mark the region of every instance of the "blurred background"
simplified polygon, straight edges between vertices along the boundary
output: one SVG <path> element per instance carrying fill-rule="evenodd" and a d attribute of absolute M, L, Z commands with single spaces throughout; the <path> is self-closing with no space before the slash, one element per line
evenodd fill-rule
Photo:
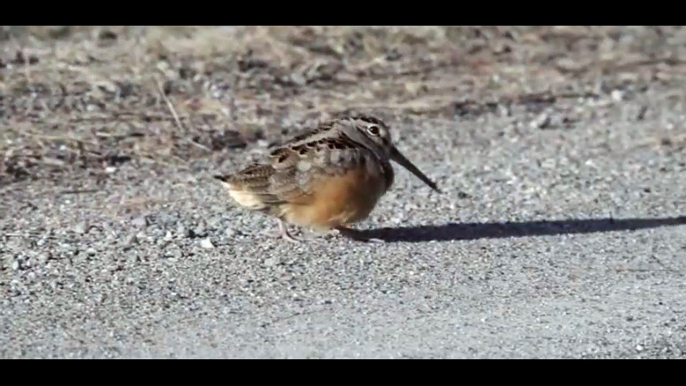
<path fill-rule="evenodd" d="M 156 164 L 188 167 L 194 159 L 212 157 L 220 164 L 227 149 L 241 148 L 259 140 L 269 146 L 328 117 L 358 111 L 373 112 L 393 120 L 432 119 L 474 119 L 485 114 L 511 114 L 513 108 L 524 108 L 533 125 L 541 128 L 569 126 L 594 110 L 575 111 L 564 103 L 609 96 L 619 101 L 658 85 L 682 90 L 685 65 L 678 57 L 686 48 L 686 30 L 680 27 L 72 27 L 4 27 L 0 28 L 0 155 L 0 184 L 36 177 L 53 178 L 68 170 L 98 170 L 134 159 L 144 159 Z"/>

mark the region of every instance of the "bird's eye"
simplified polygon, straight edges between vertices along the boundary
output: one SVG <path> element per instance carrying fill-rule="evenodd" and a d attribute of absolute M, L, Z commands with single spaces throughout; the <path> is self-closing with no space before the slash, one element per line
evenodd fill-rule
<path fill-rule="evenodd" d="M 374 125 L 372 125 L 368 127 L 367 130 L 370 135 L 377 136 L 380 134 L 380 130 L 378 126 Z"/>

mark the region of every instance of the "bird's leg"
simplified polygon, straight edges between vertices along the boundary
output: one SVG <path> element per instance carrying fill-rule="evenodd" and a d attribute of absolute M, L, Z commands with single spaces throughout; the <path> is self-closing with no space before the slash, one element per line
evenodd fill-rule
<path fill-rule="evenodd" d="M 279 228 L 278 230 L 270 229 L 259 231 L 253 232 L 253 234 L 261 234 L 267 237 L 268 238 L 278 238 L 282 237 L 281 226 L 280 221 L 279 223 Z"/>
<path fill-rule="evenodd" d="M 279 219 L 278 218 L 279 225 L 279 229 L 280 237 L 285 240 L 291 242 L 296 243 L 300 243 L 302 240 L 293 236 L 288 229 L 286 224 L 283 220 Z"/>
<path fill-rule="evenodd" d="M 359 230 L 354 229 L 343 226 L 338 226 L 334 229 L 339 233 L 344 236 L 352 239 L 358 241 L 370 242 L 379 243 L 385 243 L 385 241 L 381 239 L 375 238 L 371 238 L 364 236 L 363 232 Z"/>
<path fill-rule="evenodd" d="M 295 243 L 300 243 L 302 240 L 293 236 L 288 229 L 286 223 L 277 217 L 277 221 L 280 228 L 276 231 L 264 231 L 265 235 L 270 238 L 280 238 L 287 241 Z"/>
<path fill-rule="evenodd" d="M 321 241 L 315 239 L 315 237 L 307 237 L 305 236 L 301 237 L 297 237 L 293 236 L 289 230 L 288 230 L 286 222 L 282 220 L 277 218 L 279 225 L 279 230 L 277 231 L 266 232 L 268 237 L 275 238 L 280 238 L 287 241 L 294 243 L 300 243 L 304 241 L 318 243 Z"/>

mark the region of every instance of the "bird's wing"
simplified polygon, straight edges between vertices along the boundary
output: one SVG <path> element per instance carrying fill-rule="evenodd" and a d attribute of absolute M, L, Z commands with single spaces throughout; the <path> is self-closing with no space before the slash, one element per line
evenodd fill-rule
<path fill-rule="evenodd" d="M 370 151 L 356 143 L 340 133 L 335 133 L 329 136 L 322 136 L 322 129 L 312 132 L 310 136 L 302 135 L 289 143 L 272 151 L 264 164 L 254 164 L 232 175 L 215 177 L 232 186 L 231 188 L 252 194 L 263 203 L 267 205 L 278 205 L 286 203 L 307 204 L 313 195 L 312 187 L 318 182 L 330 176 L 343 174 L 352 169 L 365 166 L 373 155 Z"/>

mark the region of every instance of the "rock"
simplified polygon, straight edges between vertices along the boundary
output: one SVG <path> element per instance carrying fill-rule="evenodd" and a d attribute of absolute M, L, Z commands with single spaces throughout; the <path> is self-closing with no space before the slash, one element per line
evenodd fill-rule
<path fill-rule="evenodd" d="M 209 238 L 206 238 L 201 240 L 200 245 L 203 248 L 208 249 L 212 249 L 215 247 Z"/>
<path fill-rule="evenodd" d="M 144 242 L 147 240 L 147 236 L 145 232 L 143 231 L 139 231 L 135 236 L 139 243 L 140 242 Z"/>
<path fill-rule="evenodd" d="M 204 222 L 201 222 L 201 223 L 197 225 L 195 229 L 193 229 L 193 235 L 190 237 L 205 237 L 207 234 L 207 230 Z"/>
<path fill-rule="evenodd" d="M 215 229 L 217 226 L 221 224 L 221 222 L 222 218 L 219 216 L 214 216 L 207 220 L 207 224 L 211 229 Z"/>
<path fill-rule="evenodd" d="M 176 232 L 177 237 L 182 238 L 187 237 L 186 233 L 186 229 L 184 225 L 180 223 L 177 225 Z"/>
<path fill-rule="evenodd" d="M 123 244 L 124 247 L 129 248 L 136 244 L 138 242 L 137 238 L 135 234 L 130 234 L 124 239 Z"/>
<path fill-rule="evenodd" d="M 622 91 L 618 90 L 614 90 L 611 92 L 611 96 L 614 101 L 619 102 L 623 100 L 624 98 L 624 94 Z"/>
<path fill-rule="evenodd" d="M 50 254 L 48 251 L 47 253 L 43 253 L 39 254 L 37 258 L 40 263 L 43 264 L 47 263 L 47 262 L 50 258 Z"/>
<path fill-rule="evenodd" d="M 145 227 L 148 225 L 147 216 L 141 216 L 132 220 L 132 225 L 138 227 Z"/>
<path fill-rule="evenodd" d="M 86 233 L 87 229 L 87 223 L 84 221 L 78 223 L 74 226 L 73 231 L 78 234 L 82 234 Z"/>
<path fill-rule="evenodd" d="M 180 248 L 176 246 L 173 245 L 165 249 L 164 253 L 164 257 L 170 259 L 177 259 L 182 258 L 183 254 Z"/>
<path fill-rule="evenodd" d="M 540 113 L 535 119 L 530 122 L 530 127 L 533 129 L 544 129 L 549 128 L 551 123 L 551 119 L 550 115 L 545 113 Z"/>

